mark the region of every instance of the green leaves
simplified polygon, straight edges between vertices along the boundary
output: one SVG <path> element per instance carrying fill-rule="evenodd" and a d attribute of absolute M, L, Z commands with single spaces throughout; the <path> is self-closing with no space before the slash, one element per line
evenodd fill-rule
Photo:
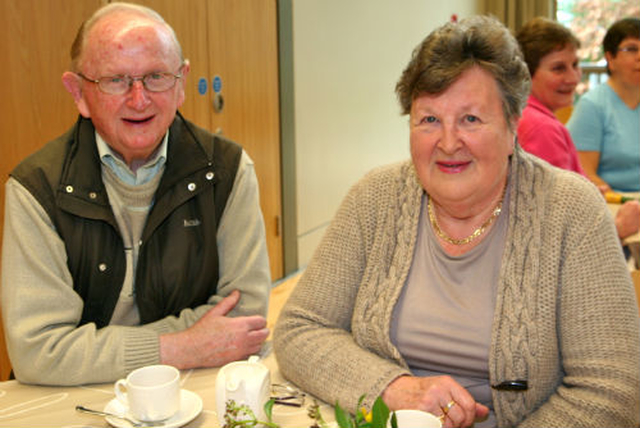
<path fill-rule="evenodd" d="M 335 420 L 340 428 L 386 428 L 391 412 L 380 396 L 376 399 L 370 412 L 362 405 L 366 395 L 362 395 L 358 401 L 357 408 L 353 416 L 336 402 L 334 411 L 335 413 Z M 265 403 L 264 410 L 268 420 L 266 421 L 259 421 L 248 406 L 239 405 L 230 399 L 226 404 L 225 421 L 224 428 L 252 428 L 262 426 L 268 428 L 280 428 L 279 425 L 273 422 L 272 417 L 273 407 L 276 401 L 273 398 Z M 312 427 L 317 428 L 327 428 L 328 424 L 323 420 L 317 401 L 308 407 L 308 416 L 315 421 Z M 395 416 L 395 412 L 391 416 L 391 428 L 397 428 L 397 422 Z"/>
<path fill-rule="evenodd" d="M 275 399 L 270 399 L 265 403 L 264 408 L 265 416 L 266 414 L 269 423 L 273 423 L 272 418 L 272 410 L 275 403 Z"/>
<path fill-rule="evenodd" d="M 340 428 L 386 428 L 390 413 L 389 409 L 380 396 L 376 399 L 370 412 L 369 412 L 361 405 L 365 397 L 363 394 L 358 401 L 357 408 L 353 417 L 336 403 L 335 408 L 335 418 L 337 423 Z M 395 412 L 392 416 L 392 427 L 397 428 L 397 420 L 393 426 L 395 418 Z"/>
<path fill-rule="evenodd" d="M 343 410 L 336 401 L 335 408 L 335 418 L 340 428 L 356 428 L 355 422 L 351 416 L 347 412 Z"/>
<path fill-rule="evenodd" d="M 319 409 L 319 404 L 314 400 L 313 404 L 310 405 L 308 409 L 308 417 L 316 422 L 309 428 L 328 428 L 328 424 L 324 420 L 321 413 Z"/>
<path fill-rule="evenodd" d="M 259 421 L 251 409 L 245 405 L 239 405 L 233 400 L 228 400 L 226 403 L 226 409 L 224 417 L 225 423 L 223 428 L 253 428 L 259 426 L 263 426 L 269 428 L 281 428 L 278 424 L 272 422 L 272 410 L 275 400 L 271 399 L 265 403 L 264 408 L 268 421 Z"/>
<path fill-rule="evenodd" d="M 375 401 L 372 410 L 372 417 L 371 428 L 386 428 L 387 421 L 389 417 L 390 410 L 384 402 L 379 396 Z"/>
<path fill-rule="evenodd" d="M 393 412 L 391 418 L 390 425 L 391 423 L 391 428 L 398 428 L 398 426 L 397 417 L 395 412 Z"/>

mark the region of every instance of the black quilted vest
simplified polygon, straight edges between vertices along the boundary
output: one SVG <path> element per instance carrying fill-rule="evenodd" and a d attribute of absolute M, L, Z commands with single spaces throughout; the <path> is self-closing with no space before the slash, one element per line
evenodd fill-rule
<path fill-rule="evenodd" d="M 135 275 L 136 301 L 143 324 L 204 304 L 216 292 L 218 279 L 217 227 L 235 179 L 242 151 L 238 145 L 190 124 L 179 113 L 170 128 L 165 170 L 157 190 L 143 231 Z M 99 329 L 109 323 L 122 288 L 126 266 L 123 242 L 101 178 L 101 165 L 95 141 L 95 130 L 90 120 L 80 118 L 72 129 L 23 161 L 11 174 L 33 195 L 47 212 L 66 247 L 69 270 L 73 278 L 74 288 L 84 301 L 84 308 L 80 324 L 94 322 Z"/>

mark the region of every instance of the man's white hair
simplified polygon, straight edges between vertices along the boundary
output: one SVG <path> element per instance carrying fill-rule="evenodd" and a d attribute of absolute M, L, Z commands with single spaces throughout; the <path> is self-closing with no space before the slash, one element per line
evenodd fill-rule
<path fill-rule="evenodd" d="M 79 71 L 79 63 L 86 44 L 86 37 L 94 26 L 103 18 L 107 16 L 120 13 L 125 14 L 142 16 L 158 23 L 165 27 L 168 31 L 175 45 L 180 60 L 184 62 L 184 59 L 181 46 L 173 29 L 164 19 L 159 13 L 147 7 L 140 5 L 122 2 L 113 2 L 95 11 L 93 15 L 84 22 L 79 29 L 71 49 L 71 69 L 74 71 Z"/>

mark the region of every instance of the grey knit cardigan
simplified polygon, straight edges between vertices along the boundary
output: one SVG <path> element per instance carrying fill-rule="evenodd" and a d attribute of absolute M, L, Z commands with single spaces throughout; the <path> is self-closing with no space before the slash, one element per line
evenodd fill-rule
<path fill-rule="evenodd" d="M 528 379 L 527 392 L 493 391 L 493 404 L 499 426 L 546 427 L 593 427 L 638 426 L 640 417 L 640 320 L 632 283 L 622 253 L 611 215 L 597 189 L 580 176 L 555 168 L 517 148 L 510 162 L 510 218 L 500 272 L 489 359 L 490 384 L 513 379 Z M 354 410 L 359 396 L 366 394 L 365 404 L 369 406 L 393 379 L 410 371 L 389 336 L 392 313 L 412 263 L 423 191 L 411 162 L 407 161 L 374 170 L 357 183 L 348 193 L 301 279 L 282 312 L 275 329 L 274 344 L 279 367 L 285 377 L 322 400 Z"/>

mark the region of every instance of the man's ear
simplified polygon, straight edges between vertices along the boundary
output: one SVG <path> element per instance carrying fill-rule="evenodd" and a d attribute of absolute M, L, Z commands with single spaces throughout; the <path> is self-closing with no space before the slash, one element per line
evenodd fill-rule
<path fill-rule="evenodd" d="M 190 61 L 187 59 L 185 59 L 182 66 L 181 73 L 184 79 L 186 79 L 190 71 Z"/>
<path fill-rule="evenodd" d="M 87 105 L 83 95 L 81 81 L 82 78 L 73 72 L 68 71 L 63 73 L 62 78 L 62 82 L 65 88 L 72 96 L 80 114 L 86 118 L 90 118 L 90 113 Z"/>
<path fill-rule="evenodd" d="M 186 79 L 190 71 L 190 63 L 188 59 L 185 59 L 183 66 L 181 70 L 182 77 L 179 83 L 180 87 L 179 89 L 180 93 L 179 94 L 178 107 L 181 107 L 184 102 L 185 98 L 185 93 Z"/>

